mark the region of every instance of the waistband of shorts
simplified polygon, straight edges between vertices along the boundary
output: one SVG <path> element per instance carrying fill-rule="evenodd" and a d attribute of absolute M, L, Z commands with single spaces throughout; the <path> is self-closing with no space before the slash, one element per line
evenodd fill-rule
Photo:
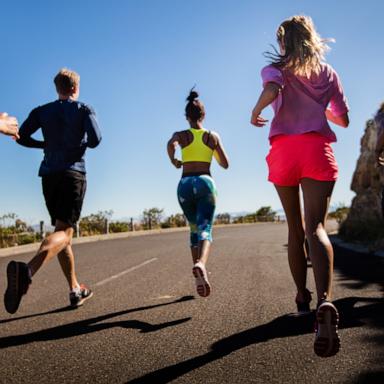
<path fill-rule="evenodd" d="M 307 133 L 291 135 L 284 135 L 282 134 L 274 136 L 270 139 L 270 144 L 272 144 L 279 141 L 300 141 L 311 140 L 315 139 L 326 143 L 331 143 L 332 141 L 327 137 L 317 132 L 307 132 Z"/>

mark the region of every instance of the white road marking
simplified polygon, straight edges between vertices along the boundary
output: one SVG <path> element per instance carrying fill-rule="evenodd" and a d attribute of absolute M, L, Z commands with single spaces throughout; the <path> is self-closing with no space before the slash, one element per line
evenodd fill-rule
<path fill-rule="evenodd" d="M 111 281 L 124 275 L 140 268 L 148 264 L 157 260 L 157 258 L 152 258 L 140 264 L 129 268 L 117 274 L 105 279 L 100 281 L 93 285 L 96 286 L 100 286 Z"/>

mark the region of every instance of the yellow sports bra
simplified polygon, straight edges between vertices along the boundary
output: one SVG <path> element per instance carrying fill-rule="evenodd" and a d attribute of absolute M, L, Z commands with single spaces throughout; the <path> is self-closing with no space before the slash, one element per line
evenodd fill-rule
<path fill-rule="evenodd" d="M 185 147 L 181 149 L 182 157 L 182 163 L 193 162 L 204 162 L 211 163 L 212 157 L 214 151 L 203 142 L 203 137 L 204 133 L 209 131 L 202 129 L 198 129 L 190 128 L 189 130 L 193 136 L 193 140 L 190 144 Z"/>

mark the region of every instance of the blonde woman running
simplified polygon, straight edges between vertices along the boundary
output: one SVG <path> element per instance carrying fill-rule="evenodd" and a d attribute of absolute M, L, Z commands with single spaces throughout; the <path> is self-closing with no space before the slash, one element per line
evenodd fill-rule
<path fill-rule="evenodd" d="M 338 175 L 338 167 L 330 144 L 337 139 L 327 122 L 330 121 L 342 127 L 347 127 L 349 123 L 348 107 L 338 75 L 332 67 L 324 62 L 324 54 L 328 48 L 324 41 L 316 31 L 311 18 L 306 16 L 294 16 L 280 24 L 277 30 L 277 40 L 281 53 L 269 54 L 273 64 L 264 67 L 261 73 L 264 88 L 252 113 L 251 123 L 260 128 L 268 122 L 261 115 L 263 109 L 272 104 L 275 114 L 271 124 L 269 138 L 271 146 L 267 159 L 269 170 L 269 179 L 275 186 L 286 214 L 289 229 L 288 250 L 289 265 L 297 290 L 296 301 L 299 312 L 309 312 L 310 308 L 311 295 L 306 286 L 307 264 L 304 243 L 304 238 L 308 240 L 310 258 L 313 266 L 318 301 L 316 334 L 314 350 L 317 355 L 324 357 L 335 355 L 338 351 L 340 343 L 337 331 L 338 315 L 336 307 L 330 302 L 333 270 L 333 249 L 324 227 L 332 191 Z M 305 229 L 303 225 L 299 193 L 300 186 L 303 194 Z"/>

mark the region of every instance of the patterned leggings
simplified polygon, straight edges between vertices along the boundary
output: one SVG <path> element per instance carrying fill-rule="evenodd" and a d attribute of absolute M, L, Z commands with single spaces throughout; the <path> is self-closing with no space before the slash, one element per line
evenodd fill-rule
<path fill-rule="evenodd" d="M 216 195 L 217 195 L 215 183 L 211 177 L 207 175 L 202 175 L 198 176 L 187 176 L 182 178 L 179 183 L 177 192 L 179 203 L 189 223 L 190 229 L 190 244 L 192 248 L 198 246 L 199 241 L 206 240 L 212 242 L 212 227 L 216 202 Z"/>

